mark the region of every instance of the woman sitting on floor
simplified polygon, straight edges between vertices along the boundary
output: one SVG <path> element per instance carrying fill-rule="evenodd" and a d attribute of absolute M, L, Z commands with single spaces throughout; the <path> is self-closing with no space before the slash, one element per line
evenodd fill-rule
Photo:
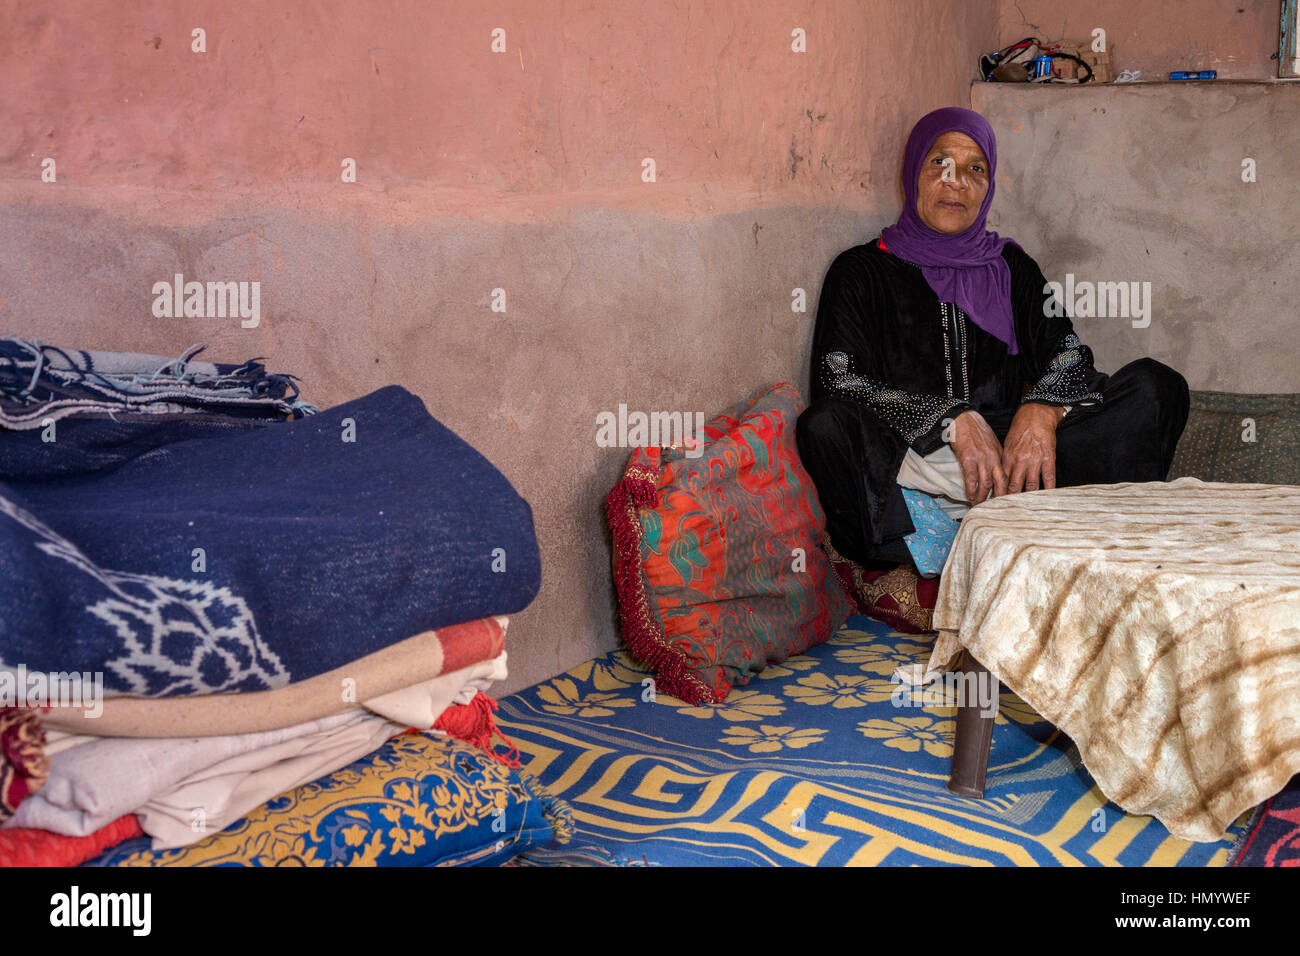
<path fill-rule="evenodd" d="M 1189 411 L 1188 385 L 1178 372 L 1150 358 L 1134 361 L 1110 376 L 1098 372 L 1063 309 L 1051 308 L 1051 293 L 1037 263 L 1014 242 L 984 228 L 994 189 L 997 158 L 994 131 L 984 118 L 969 109 L 947 108 L 929 113 L 914 126 L 906 147 L 903 173 L 906 204 L 896 225 L 884 229 L 881 238 L 839 254 L 828 271 L 820 296 L 812 359 L 812 403 L 798 420 L 797 441 L 802 460 L 816 484 L 834 549 L 869 569 L 913 562 L 924 577 L 940 573 L 958 521 L 972 504 L 1005 494 L 1072 485 L 1165 480 Z"/>

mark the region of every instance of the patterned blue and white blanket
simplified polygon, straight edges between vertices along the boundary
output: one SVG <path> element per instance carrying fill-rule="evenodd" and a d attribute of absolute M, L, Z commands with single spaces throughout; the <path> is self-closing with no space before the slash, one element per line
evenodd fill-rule
<path fill-rule="evenodd" d="M 202 415 L 172 423 L 164 445 L 123 443 L 120 462 L 112 460 L 122 421 L 60 420 L 52 444 L 45 428 L 0 432 L 0 499 L 0 678 L 19 672 L 102 672 L 104 694 L 162 697 L 271 689 L 318 675 L 429 629 L 523 609 L 540 587 L 540 563 L 530 507 L 491 463 L 430 415 L 419 398 L 392 385 L 322 413 L 290 421 L 204 428 Z M 21 463 L 37 456 L 49 457 L 62 441 L 59 457 L 75 464 L 55 475 L 35 476 Z M 94 450 L 93 463 L 79 465 L 87 449 Z"/>

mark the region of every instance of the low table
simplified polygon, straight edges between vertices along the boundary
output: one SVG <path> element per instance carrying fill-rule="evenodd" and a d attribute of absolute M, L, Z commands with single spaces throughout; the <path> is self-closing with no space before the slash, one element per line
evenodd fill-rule
<path fill-rule="evenodd" d="M 1154 815 L 1179 839 L 1216 841 L 1241 813 L 1280 791 L 1300 768 L 1300 486 L 1214 483 L 1181 477 L 1178 481 L 1085 486 L 1004 496 L 978 505 L 964 518 L 942 577 L 933 623 L 939 634 L 930 662 L 931 672 L 958 664 L 978 674 L 985 669 L 1072 739 L 1102 792 L 1129 813 Z M 994 718 L 970 700 L 959 708 L 951 791 L 982 798 Z"/>

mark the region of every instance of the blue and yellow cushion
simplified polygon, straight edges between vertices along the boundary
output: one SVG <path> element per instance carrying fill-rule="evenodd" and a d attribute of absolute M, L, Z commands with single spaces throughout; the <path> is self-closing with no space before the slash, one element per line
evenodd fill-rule
<path fill-rule="evenodd" d="M 506 767 L 481 750 L 454 740 L 414 733 L 398 736 L 351 765 L 271 800 L 225 830 L 183 848 L 151 852 L 148 837 L 126 841 L 85 866 L 375 866 L 497 865 L 533 846 L 568 842 L 572 831 L 571 809 L 535 782 Z"/>

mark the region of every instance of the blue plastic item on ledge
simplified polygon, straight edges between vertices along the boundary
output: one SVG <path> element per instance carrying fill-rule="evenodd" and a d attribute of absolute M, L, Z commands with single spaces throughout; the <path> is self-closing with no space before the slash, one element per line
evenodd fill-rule
<path fill-rule="evenodd" d="M 1189 80 L 1208 79 L 1212 80 L 1217 78 L 1217 71 L 1213 70 L 1204 70 L 1195 72 L 1183 71 L 1176 71 L 1169 74 L 1169 80 Z"/>

